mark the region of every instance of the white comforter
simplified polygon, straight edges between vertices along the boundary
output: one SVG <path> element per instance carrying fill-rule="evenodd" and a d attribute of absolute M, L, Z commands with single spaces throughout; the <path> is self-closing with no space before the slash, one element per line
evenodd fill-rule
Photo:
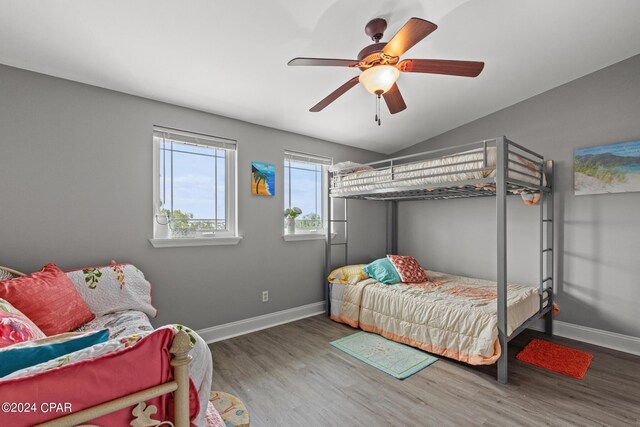
<path fill-rule="evenodd" d="M 331 319 L 368 331 L 378 333 L 390 339 L 414 346 L 430 352 L 473 364 L 493 364 L 500 355 L 497 326 L 496 283 L 489 281 L 445 274 L 427 270 L 428 283 L 385 285 L 373 279 L 365 279 L 354 285 L 332 284 Z M 509 283 L 507 300 L 508 310 L 508 322 L 507 335 L 511 333 L 529 318 L 538 312 L 540 301 L 537 288 Z"/>
<path fill-rule="evenodd" d="M 331 189 L 333 195 L 340 196 L 379 189 L 420 186 L 424 185 L 477 180 L 490 177 L 495 175 L 496 159 L 496 147 L 487 147 L 487 170 L 477 170 L 484 168 L 484 151 L 473 150 L 450 156 L 399 165 L 381 170 L 362 170 L 342 175 L 334 176 Z M 530 169 L 533 165 L 518 155 L 510 154 L 510 159 L 518 163 L 512 163 L 508 166 L 518 172 L 509 172 L 510 178 L 519 180 L 529 184 L 540 185 L 540 173 Z"/>

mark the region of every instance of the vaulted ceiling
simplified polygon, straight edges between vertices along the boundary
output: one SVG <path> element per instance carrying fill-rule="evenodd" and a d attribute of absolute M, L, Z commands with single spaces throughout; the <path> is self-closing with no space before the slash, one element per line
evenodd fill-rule
<path fill-rule="evenodd" d="M 640 0 L 547 0 L 525 1 L 503 0 L 269 0 L 193 0 L 189 1 L 149 0 L 0 0 L 0 63 L 337 142 L 385 153 L 394 152 L 614 63 L 640 53 Z M 364 33 L 364 27 L 371 18 L 383 17 L 390 23 L 382 41 L 387 41 L 412 15 L 434 22 L 440 28 L 406 53 L 403 58 L 422 58 L 480 60 L 487 64 L 478 78 L 402 73 L 398 81 L 408 109 L 391 117 L 383 104 L 382 127 L 374 123 L 375 99 L 360 84 L 320 113 L 309 113 L 309 108 L 360 71 L 352 68 L 286 67 L 289 60 L 298 56 L 352 58 L 371 41 Z"/>

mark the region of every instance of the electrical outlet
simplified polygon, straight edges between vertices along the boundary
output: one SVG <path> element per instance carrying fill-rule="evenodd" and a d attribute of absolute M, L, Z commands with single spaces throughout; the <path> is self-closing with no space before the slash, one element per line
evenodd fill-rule
<path fill-rule="evenodd" d="M 269 292 L 267 291 L 263 291 L 262 294 L 262 302 L 268 302 L 269 300 Z"/>

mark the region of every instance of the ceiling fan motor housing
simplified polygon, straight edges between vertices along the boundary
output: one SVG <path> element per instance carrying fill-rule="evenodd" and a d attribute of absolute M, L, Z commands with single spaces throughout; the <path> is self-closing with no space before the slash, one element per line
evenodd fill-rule
<path fill-rule="evenodd" d="M 378 65 L 393 65 L 398 64 L 399 58 L 385 55 L 382 51 L 387 44 L 386 42 L 379 42 L 367 46 L 359 52 L 357 57 L 360 62 L 359 67 L 362 70 Z"/>
<path fill-rule="evenodd" d="M 387 23 L 385 19 L 381 18 L 375 18 L 368 23 L 365 27 L 365 31 L 366 35 L 370 37 L 377 44 L 382 38 L 385 31 L 387 27 Z"/>

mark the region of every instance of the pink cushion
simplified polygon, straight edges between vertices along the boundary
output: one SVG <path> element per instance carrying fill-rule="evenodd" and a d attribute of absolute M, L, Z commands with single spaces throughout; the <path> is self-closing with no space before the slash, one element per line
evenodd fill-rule
<path fill-rule="evenodd" d="M 403 283 L 418 283 L 427 282 L 428 279 L 424 271 L 415 258 L 409 256 L 387 255 L 387 256 L 398 272 Z"/>
<path fill-rule="evenodd" d="M 0 299 L 0 348 L 6 347 L 14 344 L 38 339 L 45 338 L 45 334 L 28 318 L 4 299 Z"/>
<path fill-rule="evenodd" d="M 82 299 L 69 278 L 55 264 L 50 263 L 37 272 L 11 280 L 0 281 L 0 297 L 8 301 L 32 321 L 48 336 L 73 331 L 83 324 L 92 320 L 96 317 L 89 309 L 87 305 Z"/>

